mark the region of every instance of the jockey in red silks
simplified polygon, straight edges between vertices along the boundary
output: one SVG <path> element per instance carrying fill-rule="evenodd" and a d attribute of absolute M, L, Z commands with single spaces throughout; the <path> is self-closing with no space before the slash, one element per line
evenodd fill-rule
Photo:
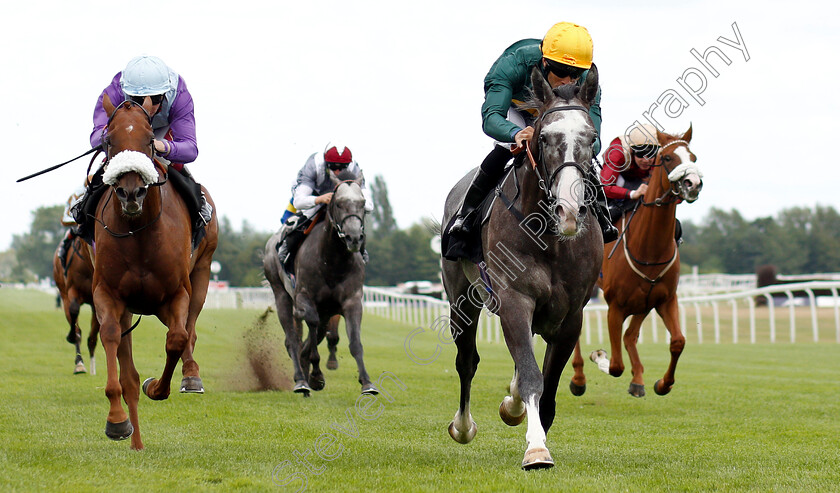
<path fill-rule="evenodd" d="M 603 154 L 604 163 L 600 177 L 606 197 L 611 221 L 616 221 L 626 212 L 635 208 L 638 201 L 642 199 L 647 190 L 652 167 L 661 148 L 657 135 L 657 128 L 648 124 L 637 124 L 627 133 L 614 139 Z M 682 229 L 680 221 L 676 218 L 675 237 L 678 246 L 682 243 Z"/>
<path fill-rule="evenodd" d="M 315 215 L 325 205 L 330 203 L 335 186 L 333 178 L 346 170 L 358 178 L 363 174 L 361 168 L 353 158 L 351 150 L 343 145 L 328 143 L 323 152 L 310 155 L 303 167 L 299 170 L 295 183 L 292 187 L 293 196 L 282 218 L 283 223 L 281 239 L 278 245 L 278 255 L 284 267 L 305 238 L 305 231 Z M 365 198 L 365 212 L 371 212 L 374 207 L 373 201 L 362 176 L 361 188 Z M 369 258 L 363 244 L 361 252 L 366 262 Z"/>
<path fill-rule="evenodd" d="M 129 61 L 125 69 L 115 75 L 110 84 L 104 89 L 96 103 L 93 116 L 93 130 L 90 137 L 91 147 L 102 145 L 110 115 L 106 113 L 103 102 L 107 98 L 112 105 L 117 106 L 128 99 L 142 105 L 146 102 L 151 103 L 151 125 L 155 135 L 154 148 L 157 160 L 175 170 L 185 179 L 173 184 L 184 188 L 195 197 L 185 197 L 189 207 L 193 201 L 191 213 L 195 222 L 195 228 L 201 228 L 212 219 L 212 207 L 206 200 L 185 164 L 195 161 L 198 155 L 196 136 L 193 99 L 183 78 L 155 56 L 138 56 Z M 78 234 L 90 243 L 92 239 L 93 229 L 89 220 L 90 209 L 95 207 L 102 190 L 102 175 L 104 170 L 101 166 L 95 174 L 83 198 L 73 208 L 72 213 L 79 226 Z"/>
<path fill-rule="evenodd" d="M 603 155 L 604 163 L 600 176 L 604 189 L 612 222 L 616 220 L 625 212 L 633 208 L 637 199 L 643 196 L 647 189 L 647 181 L 660 146 L 656 136 L 656 128 L 651 125 L 646 124 L 634 126 L 627 135 L 616 137 L 610 144 Z"/>
<path fill-rule="evenodd" d="M 593 42 L 585 27 L 562 21 L 551 27 L 543 39 L 526 39 L 518 41 L 506 49 L 491 67 L 484 80 L 485 101 L 481 109 L 484 132 L 496 141 L 493 149 L 482 162 L 465 195 L 464 200 L 448 231 L 452 235 L 467 234 L 469 229 L 467 218 L 478 206 L 490 190 L 496 186 L 508 161 L 512 158 L 511 146 L 523 147 L 533 138 L 533 115 L 517 108 L 516 104 L 525 100 L 531 87 L 530 75 L 534 67 L 539 67 L 551 87 L 555 88 L 567 84 L 575 84 L 579 86 L 586 80 L 587 71 L 593 64 Z M 597 171 L 593 169 L 588 179 L 595 185 L 596 197 L 593 208 L 606 242 L 614 240 L 618 233 L 608 220 L 602 192 L 598 184 Z M 601 126 L 600 89 L 588 112 L 599 135 Z M 600 138 L 593 143 L 593 157 L 600 151 Z"/>

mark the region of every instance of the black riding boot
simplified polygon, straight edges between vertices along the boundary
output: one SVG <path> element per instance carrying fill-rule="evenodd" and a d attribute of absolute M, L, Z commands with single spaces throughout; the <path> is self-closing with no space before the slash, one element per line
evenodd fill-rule
<path fill-rule="evenodd" d="M 494 146 L 493 150 L 488 154 L 477 171 L 465 195 L 464 200 L 449 230 L 450 235 L 464 234 L 469 233 L 469 224 L 467 224 L 467 218 L 483 200 L 491 189 L 496 186 L 504 170 L 505 166 L 512 156 L 510 150 L 500 146 Z"/>
<path fill-rule="evenodd" d="M 305 237 L 304 229 L 297 228 L 288 232 L 281 241 L 278 250 L 278 256 L 282 266 L 287 272 L 291 272 L 292 261 L 297 250 Z"/>
<path fill-rule="evenodd" d="M 76 237 L 76 232 L 75 234 L 74 228 L 69 228 L 66 232 L 59 249 L 58 254 L 61 266 L 66 269 L 67 265 L 67 255 L 70 250 L 73 241 Z"/>
<path fill-rule="evenodd" d="M 102 181 L 102 177 L 104 173 L 104 168 L 100 167 L 93 176 L 81 199 L 72 206 L 70 212 L 72 216 L 78 225 L 76 234 L 84 240 L 88 244 L 92 245 L 94 238 L 94 228 L 96 208 L 100 199 L 107 188 Z"/>
<path fill-rule="evenodd" d="M 594 185 L 595 195 L 593 202 L 593 211 L 596 216 L 603 235 L 603 240 L 605 244 L 615 241 L 619 237 L 619 232 L 612 223 L 609 210 L 607 206 L 606 196 L 604 192 L 599 178 L 595 172 L 594 168 L 590 168 L 589 179 Z"/>

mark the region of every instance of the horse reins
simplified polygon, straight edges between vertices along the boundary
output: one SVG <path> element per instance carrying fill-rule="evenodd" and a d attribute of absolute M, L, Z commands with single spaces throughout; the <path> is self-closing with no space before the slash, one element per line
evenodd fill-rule
<path fill-rule="evenodd" d="M 651 284 L 655 284 L 660 281 L 675 262 L 678 254 L 678 248 L 675 246 L 673 255 L 670 260 L 659 262 L 649 262 L 640 260 L 633 256 L 629 250 L 625 236 L 626 228 L 632 220 L 638 208 L 638 204 L 645 206 L 659 206 L 675 203 L 680 197 L 672 184 L 667 191 L 661 196 L 650 202 L 641 201 L 637 203 L 629 220 L 625 224 L 625 216 L 622 214 L 622 231 L 618 241 L 623 243 L 623 247 L 625 255 L 628 260 L 628 264 L 633 271 L 642 278 Z M 644 266 L 654 266 L 665 265 L 664 269 L 655 278 L 651 278 L 639 270 L 634 263 Z M 674 140 L 662 146 L 662 149 L 671 145 L 678 144 L 685 144 L 687 149 L 689 144 L 686 140 Z M 663 167 L 667 172 L 666 177 L 671 173 L 672 169 L 670 169 L 663 163 L 661 162 L 651 167 Z M 668 195 L 672 195 L 677 198 L 667 202 L 665 200 Z M 608 256 L 611 257 L 617 245 L 616 245 Z"/>
<path fill-rule="evenodd" d="M 644 202 L 643 199 L 640 203 L 644 206 L 660 206 L 675 203 L 679 198 L 679 193 L 675 188 L 673 184 L 670 184 L 669 188 L 659 197 L 650 202 Z M 670 142 L 662 146 L 660 150 L 672 145 L 677 144 L 685 144 L 687 150 L 689 144 L 687 141 L 679 139 Z M 661 163 L 652 165 L 651 167 L 663 167 L 667 172 L 665 176 L 667 177 L 673 170 L 668 168 L 664 163 L 660 162 Z M 667 202 L 664 200 L 670 196 L 674 196 Z"/>
<path fill-rule="evenodd" d="M 114 111 L 109 118 L 108 123 L 103 127 L 101 139 L 101 147 L 105 155 L 105 161 L 102 166 L 106 166 L 110 162 L 111 156 L 109 150 L 109 145 L 105 137 L 106 132 L 118 110 L 125 106 L 137 106 L 143 110 L 150 124 L 151 124 L 151 116 L 142 105 L 130 100 L 126 100 L 116 107 Z M 118 238 L 123 238 L 132 236 L 155 223 L 160 219 L 163 209 L 163 197 L 161 193 L 161 204 L 157 216 L 149 222 L 135 230 L 131 230 L 126 233 L 117 233 L 111 230 L 104 221 L 93 215 L 88 214 L 88 217 L 101 224 L 105 230 L 113 237 Z M 147 185 L 147 187 L 159 187 L 165 184 L 168 180 L 168 171 L 162 169 L 163 179 Z M 101 214 L 103 214 L 114 193 L 113 186 L 111 186 L 111 192 L 101 210 Z M 88 176 L 92 165 L 96 156 L 94 155 L 88 168 Z M 151 150 L 154 152 L 153 145 Z"/>

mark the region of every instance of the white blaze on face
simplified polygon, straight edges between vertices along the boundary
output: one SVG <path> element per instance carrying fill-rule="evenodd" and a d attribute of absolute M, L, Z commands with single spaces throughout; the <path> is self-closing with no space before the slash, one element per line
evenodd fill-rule
<path fill-rule="evenodd" d="M 129 125 L 126 129 L 127 134 L 132 132 L 134 128 L 133 125 Z"/>
<path fill-rule="evenodd" d="M 685 170 L 682 177 L 678 177 L 677 179 L 684 180 L 689 180 L 694 188 L 698 187 L 702 180 L 702 173 L 696 165 L 691 160 L 690 154 L 687 148 L 681 145 L 674 150 L 674 154 L 680 158 L 681 164 L 676 168 L 681 168 Z"/>
<path fill-rule="evenodd" d="M 563 168 L 555 180 L 552 192 L 558 200 L 557 205 L 562 208 L 565 213 L 567 221 L 576 221 L 578 212 L 584 204 L 584 194 L 585 190 L 583 177 L 578 169 L 572 166 L 568 166 Z M 575 153 L 576 146 L 581 145 L 584 139 L 583 133 L 589 128 L 585 113 L 581 111 L 569 111 L 564 113 L 564 118 L 554 121 L 543 128 L 542 132 L 550 134 L 562 134 L 566 145 L 564 155 L 559 156 L 560 163 L 576 162 Z"/>

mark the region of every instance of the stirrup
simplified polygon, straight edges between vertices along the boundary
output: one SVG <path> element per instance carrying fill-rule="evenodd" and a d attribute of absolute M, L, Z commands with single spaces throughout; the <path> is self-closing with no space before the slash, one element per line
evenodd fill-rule
<path fill-rule="evenodd" d="M 207 201 L 203 191 L 201 194 L 202 204 L 199 213 L 199 215 L 205 226 L 212 220 L 213 206 Z"/>

